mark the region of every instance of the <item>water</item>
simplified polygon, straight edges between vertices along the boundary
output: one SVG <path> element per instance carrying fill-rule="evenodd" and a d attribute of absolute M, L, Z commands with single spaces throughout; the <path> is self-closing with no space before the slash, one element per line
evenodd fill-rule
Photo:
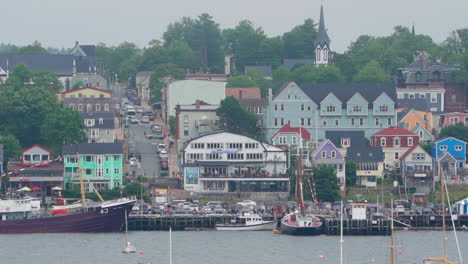
<path fill-rule="evenodd" d="M 173 244 L 173 264 L 271 264 L 275 263 L 290 264 L 339 263 L 339 237 L 328 236 L 310 237 L 297 237 L 273 234 L 272 232 L 258 232 L 183 231 L 172 232 Z M 169 232 L 146 232 L 129 232 L 129 238 L 137 248 L 137 254 L 125 254 L 121 253 L 124 246 L 124 233 L 94 234 L 28 234 L 0 235 L 0 263 L 17 264 L 21 263 L 47 264 L 63 263 L 132 264 L 143 263 L 162 264 L 169 263 Z M 440 257 L 442 253 L 442 247 L 441 232 L 429 231 L 412 232 L 408 231 L 398 231 L 396 235 L 397 252 L 402 253 L 398 257 L 398 263 L 422 263 L 423 257 Z M 374 237 L 355 236 L 344 238 L 344 263 L 349 264 L 378 263 L 389 263 L 389 255 L 390 237 Z M 468 260 L 468 232 L 458 232 L 464 259 Z M 451 260 L 458 261 L 458 255 L 452 233 L 449 233 L 449 253 Z M 139 255 L 138 251 L 145 251 Z"/>

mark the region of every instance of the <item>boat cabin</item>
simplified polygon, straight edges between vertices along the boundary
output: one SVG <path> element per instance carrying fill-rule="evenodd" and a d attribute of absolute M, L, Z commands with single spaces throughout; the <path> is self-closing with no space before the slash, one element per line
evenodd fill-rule
<path fill-rule="evenodd" d="M 0 221 L 19 219 L 30 218 L 34 217 L 39 211 L 41 206 L 41 201 L 38 199 L 24 198 L 26 199 L 18 199 L 0 200 Z"/>
<path fill-rule="evenodd" d="M 231 220 L 231 223 L 234 224 L 239 224 L 246 225 L 262 223 L 263 220 L 262 217 L 257 214 L 244 214 L 240 216 L 239 216 L 234 219 Z"/>

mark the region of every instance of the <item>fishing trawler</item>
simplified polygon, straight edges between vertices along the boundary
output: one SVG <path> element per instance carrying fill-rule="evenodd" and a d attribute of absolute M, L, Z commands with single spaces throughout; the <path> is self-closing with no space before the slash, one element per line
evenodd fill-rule
<path fill-rule="evenodd" d="M 16 199 L 0 200 L 0 234 L 27 233 L 46 233 L 69 232 L 118 232 L 123 229 L 125 222 L 125 214 L 131 211 L 135 200 L 125 198 L 108 201 L 104 201 L 92 184 L 88 178 L 88 182 L 102 201 L 92 206 L 88 206 L 86 201 L 82 173 L 79 165 L 78 167 L 81 189 L 81 208 L 77 210 L 57 209 L 59 210 L 41 211 L 36 209 L 34 200 L 28 199 Z"/>

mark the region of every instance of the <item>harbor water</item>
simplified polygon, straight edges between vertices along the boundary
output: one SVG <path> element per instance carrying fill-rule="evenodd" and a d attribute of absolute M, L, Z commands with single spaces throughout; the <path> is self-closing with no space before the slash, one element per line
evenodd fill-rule
<path fill-rule="evenodd" d="M 277 264 L 292 263 L 296 264 L 329 263 L 339 263 L 339 236 L 296 237 L 274 234 L 270 231 L 260 232 L 182 231 L 172 232 L 173 264 Z M 0 235 L 0 263 L 17 264 L 29 263 L 40 264 L 58 263 L 71 264 L 77 263 L 120 264 L 132 264 L 143 263 L 162 264 L 169 263 L 169 232 L 159 231 L 135 231 L 129 233 L 129 238 L 137 248 L 137 254 L 125 254 L 121 253 L 124 246 L 124 233 L 88 234 L 22 234 Z M 442 253 L 442 245 L 441 232 L 435 231 L 396 231 L 396 250 L 398 257 L 398 263 L 422 263 L 423 257 L 440 257 Z M 354 236 L 344 238 L 344 263 L 349 264 L 378 263 L 389 263 L 390 236 Z M 468 260 L 468 232 L 458 232 L 464 260 Z M 452 260 L 459 261 L 453 233 L 449 232 L 448 251 Z"/>

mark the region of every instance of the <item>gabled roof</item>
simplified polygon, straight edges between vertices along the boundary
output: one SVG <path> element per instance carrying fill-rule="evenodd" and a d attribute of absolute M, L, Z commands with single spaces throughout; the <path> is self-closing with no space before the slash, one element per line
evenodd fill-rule
<path fill-rule="evenodd" d="M 79 45 L 79 46 L 86 55 L 87 56 L 89 56 L 94 57 L 95 55 L 96 46 L 94 45 Z"/>
<path fill-rule="evenodd" d="M 73 76 L 73 62 L 76 56 L 70 55 L 44 54 L 4 54 L 0 56 L 0 67 L 6 70 L 7 68 L 11 73 L 18 64 L 25 64 L 31 71 L 36 72 L 51 72 L 59 76 Z"/>
<path fill-rule="evenodd" d="M 432 135 L 432 133 L 424 127 L 420 125 L 417 125 L 410 131 L 416 134 L 416 130 L 417 132 L 420 128 L 421 129 L 427 133 Z"/>
<path fill-rule="evenodd" d="M 320 15 L 319 27 L 318 29 L 317 38 L 315 44 L 316 46 L 319 45 L 322 47 L 325 45 L 328 45 L 326 46 L 330 47 L 330 42 L 325 26 L 324 15 L 323 10 L 323 6 L 321 6 Z"/>
<path fill-rule="evenodd" d="M 341 146 L 341 139 L 344 138 L 349 138 L 351 141 L 351 146 L 352 146 L 356 144 L 357 145 L 367 144 L 365 139 L 365 135 L 364 131 L 325 131 L 325 137 L 330 140 L 331 140 L 334 145 L 338 147 Z"/>
<path fill-rule="evenodd" d="M 371 147 L 366 144 L 353 144 L 351 146 L 347 151 L 347 159 L 349 160 L 353 160 L 359 162 L 383 162 L 384 160 L 384 154 L 381 147 Z"/>
<path fill-rule="evenodd" d="M 397 110 L 397 117 L 398 121 L 400 121 L 406 117 L 408 113 L 409 114 L 410 113 L 412 109 L 408 108 L 403 108 L 405 109 Z"/>
<path fill-rule="evenodd" d="M 313 64 L 314 62 L 314 60 L 312 59 L 284 59 L 283 64 L 286 68 L 290 70 L 297 64 Z"/>
<path fill-rule="evenodd" d="M 346 104 L 354 94 L 359 93 L 371 104 L 383 93 L 387 94 L 396 104 L 396 92 L 393 83 L 389 82 L 387 83 L 301 83 L 297 85 L 316 103 L 319 104 L 328 94 L 333 93 L 344 105 L 346 108 Z"/>
<path fill-rule="evenodd" d="M 110 112 L 81 112 L 80 115 L 82 119 L 97 119 L 101 118 L 106 119 L 110 119 L 114 120 L 114 113 Z"/>
<path fill-rule="evenodd" d="M 452 137 L 445 137 L 440 139 L 439 139 L 435 141 L 434 140 L 434 144 L 437 144 L 443 141 L 450 140 L 448 139 L 453 139 L 453 140 L 461 142 L 463 144 L 468 144 L 462 140 Z"/>
<path fill-rule="evenodd" d="M 250 71 L 255 70 L 261 73 L 263 77 L 272 77 L 272 67 L 270 66 L 247 66 L 246 64 L 245 69 L 245 74 L 246 74 Z"/>
<path fill-rule="evenodd" d="M 396 100 L 397 106 L 397 108 L 410 108 L 421 111 L 430 111 L 431 106 L 430 105 L 429 98 L 404 99 L 406 98 L 400 99 L 400 98 Z"/>
<path fill-rule="evenodd" d="M 52 154 L 52 151 L 46 148 L 39 145 L 40 144 L 36 144 L 34 145 L 33 145 L 21 151 L 21 153 L 27 152 L 28 151 L 34 148 L 36 148 L 36 147 L 41 149 Z"/>
<path fill-rule="evenodd" d="M 62 94 L 66 94 L 79 91 L 87 89 L 90 89 L 105 93 L 112 94 L 112 92 L 105 90 L 92 87 L 88 86 L 83 87 L 70 90 L 63 92 L 62 93 Z"/>
<path fill-rule="evenodd" d="M 391 126 L 391 127 L 386 128 L 372 135 L 373 136 L 417 136 L 414 133 L 404 128 L 403 128 L 396 126 L 395 127 Z"/>
<path fill-rule="evenodd" d="M 123 154 L 123 147 L 122 143 L 80 143 L 78 144 L 74 144 L 64 145 L 62 149 L 63 155 L 76 155 L 77 153 L 82 154 Z"/>
<path fill-rule="evenodd" d="M 298 135 L 301 134 L 303 139 L 308 141 L 309 139 L 310 141 L 310 134 L 308 130 L 306 128 L 302 127 L 291 127 L 289 122 L 286 124 L 280 129 L 272 136 L 272 141 L 278 134 L 283 133 L 297 133 Z"/>
<path fill-rule="evenodd" d="M 339 159 L 343 158 L 342 154 L 340 153 L 338 148 L 337 147 L 331 140 L 327 139 L 323 141 L 322 141 L 320 145 L 316 148 L 312 154 L 312 157 L 316 156 L 317 154 L 321 152 L 323 148 L 327 145 L 331 145 L 337 152 L 336 154 L 336 158 Z"/>
<path fill-rule="evenodd" d="M 431 157 L 431 155 L 419 145 L 415 145 L 413 146 L 409 149 L 406 152 L 402 157 L 404 159 L 410 154 L 417 148 L 421 149 L 424 153 L 430 157 Z"/>

